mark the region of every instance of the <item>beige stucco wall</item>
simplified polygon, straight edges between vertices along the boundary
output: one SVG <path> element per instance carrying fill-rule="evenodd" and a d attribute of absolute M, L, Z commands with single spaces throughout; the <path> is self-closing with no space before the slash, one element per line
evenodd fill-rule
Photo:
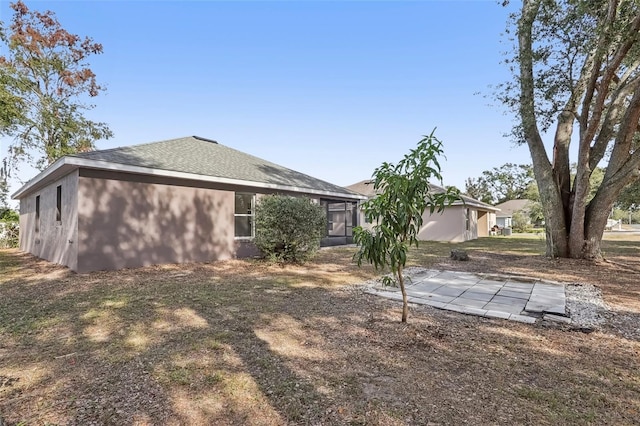
<path fill-rule="evenodd" d="M 208 261 L 232 258 L 237 247 L 234 237 L 234 191 L 188 186 L 177 184 L 133 181 L 141 177 L 82 171 L 79 178 L 78 191 L 79 195 L 78 216 L 78 272 L 107 269 L 116 269 L 157 264 Z"/>
<path fill-rule="evenodd" d="M 478 211 L 478 237 L 486 237 L 491 235 L 491 229 L 496 223 L 496 213 L 489 211 Z"/>
<path fill-rule="evenodd" d="M 449 206 L 441 213 L 434 212 L 432 215 L 427 210 L 423 217 L 423 225 L 418 235 L 418 240 L 461 242 L 478 238 L 477 210 L 470 208 L 470 229 L 466 231 L 465 214 L 465 207 L 461 206 Z"/>
<path fill-rule="evenodd" d="M 460 242 L 476 239 L 480 236 L 487 236 L 488 230 L 495 222 L 490 225 L 491 221 L 491 213 L 487 213 L 483 218 L 479 213 L 477 209 L 470 208 L 470 229 L 466 231 L 465 213 L 466 206 L 448 206 L 442 213 L 434 212 L 432 215 L 428 210 L 423 216 L 423 225 L 419 231 L 418 238 L 420 240 Z M 366 224 L 364 220 L 364 215 L 360 209 L 359 218 L 361 226 L 366 229 L 371 229 L 374 224 Z M 482 230 L 486 229 L 486 233 L 482 235 Z"/>
<path fill-rule="evenodd" d="M 494 225 L 496 225 L 497 220 L 496 219 L 496 213 L 494 212 L 489 212 L 488 215 L 489 219 L 488 220 L 488 226 L 490 230 Z"/>
<path fill-rule="evenodd" d="M 78 172 L 74 171 L 40 190 L 25 197 L 20 200 L 20 250 L 34 254 L 38 257 L 67 266 L 73 270 L 77 269 L 77 196 Z M 61 222 L 56 222 L 56 210 L 57 186 L 61 186 Z M 40 195 L 40 224 L 39 229 L 36 233 L 36 197 Z"/>

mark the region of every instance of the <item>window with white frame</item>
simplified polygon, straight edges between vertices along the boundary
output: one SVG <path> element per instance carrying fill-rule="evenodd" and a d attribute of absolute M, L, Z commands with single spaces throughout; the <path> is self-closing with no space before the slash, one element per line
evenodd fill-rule
<path fill-rule="evenodd" d="M 249 193 L 235 193 L 235 211 L 234 215 L 235 237 L 239 239 L 250 239 L 254 237 L 255 233 L 254 219 L 255 211 L 255 194 Z"/>

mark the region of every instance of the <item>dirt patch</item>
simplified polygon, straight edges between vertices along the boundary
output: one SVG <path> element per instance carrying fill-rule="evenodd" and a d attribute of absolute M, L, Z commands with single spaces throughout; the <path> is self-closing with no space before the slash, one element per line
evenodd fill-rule
<path fill-rule="evenodd" d="M 544 259 L 541 241 L 487 238 L 461 245 L 423 244 L 412 253 L 411 264 L 418 267 L 522 276 L 589 285 L 600 291 L 612 314 L 598 330 L 588 333 L 557 326 L 520 324 L 502 320 L 474 317 L 428 308 L 412 308 L 408 324 L 400 323 L 400 304 L 365 294 L 357 284 L 378 276 L 370 267 L 359 268 L 351 262 L 354 248 L 324 249 L 317 260 L 307 265 L 282 267 L 253 261 L 234 261 L 95 273 L 79 275 L 13 251 L 0 251 L 0 414 L 10 424 L 241 424 L 258 425 L 313 424 L 637 424 L 640 413 L 639 273 L 619 267 L 640 268 L 637 242 L 606 242 L 607 256 L 617 264 Z M 449 260 L 450 247 L 461 247 L 471 255 L 468 263 Z"/>

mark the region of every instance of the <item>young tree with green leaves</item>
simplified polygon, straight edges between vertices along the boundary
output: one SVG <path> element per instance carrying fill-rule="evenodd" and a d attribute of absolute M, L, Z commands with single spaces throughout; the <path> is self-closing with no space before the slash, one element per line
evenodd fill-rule
<path fill-rule="evenodd" d="M 442 183 L 441 169 L 437 158 L 443 154 L 442 142 L 434 136 L 435 129 L 429 136 L 425 136 L 418 144 L 416 149 L 411 150 L 398 164 L 384 163 L 374 171 L 372 178 L 373 188 L 377 195 L 362 204 L 362 210 L 367 221 L 374 224 L 370 231 L 361 227 L 354 228 L 354 242 L 360 247 L 354 258 L 360 267 L 363 260 L 374 265 L 376 269 L 390 268 L 402 293 L 403 299 L 402 322 L 407 322 L 408 304 L 403 273 L 406 263 L 408 250 L 412 246 L 418 246 L 418 235 L 422 226 L 424 213 L 428 208 L 430 213 L 441 212 L 449 205 L 459 199 L 459 192 L 454 188 L 449 188 L 444 192 L 433 192 L 428 180 L 434 179 Z"/>
<path fill-rule="evenodd" d="M 89 38 L 83 38 L 65 31 L 51 11 L 39 12 L 29 10 L 22 0 L 11 4 L 14 14 L 9 27 L 0 30 L 7 54 L 0 56 L 0 106 L 5 107 L 0 114 L 0 134 L 14 138 L 8 150 L 14 167 L 19 161 L 27 161 L 42 169 L 60 157 L 69 154 L 93 149 L 96 140 L 109 138 L 113 135 L 106 124 L 92 121 L 84 117 L 84 112 L 94 107 L 86 102 L 104 90 L 96 81 L 95 75 L 86 63 L 89 56 L 102 53 L 103 47 Z"/>
<path fill-rule="evenodd" d="M 640 135 L 638 131 L 640 118 L 640 3 L 636 0 L 523 0 L 519 11 L 513 14 L 508 33 L 514 35 L 514 50 L 506 62 L 513 74 L 512 80 L 502 85 L 497 94 L 498 98 L 514 111 L 519 120 L 512 131 L 516 141 L 526 143 L 529 149 L 546 221 L 547 255 L 552 256 L 593 259 L 601 258 L 600 244 L 608 216 L 621 190 L 630 183 L 638 179 L 640 162 Z M 592 173 L 601 162 L 606 162 L 605 174 L 592 199 Z M 570 146 L 577 144 L 576 175 L 571 177 Z M 552 134 L 552 151 L 548 153 L 544 139 L 544 134 Z"/>

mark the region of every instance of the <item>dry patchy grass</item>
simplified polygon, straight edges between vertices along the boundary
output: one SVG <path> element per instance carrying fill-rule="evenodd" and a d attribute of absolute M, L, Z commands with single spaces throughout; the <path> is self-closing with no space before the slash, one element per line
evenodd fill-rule
<path fill-rule="evenodd" d="M 260 425 L 305 424 L 601 424 L 637 424 L 640 419 L 640 302 L 638 242 L 621 240 L 605 242 L 605 250 L 611 261 L 597 265 L 581 261 L 545 259 L 541 239 L 487 238 L 459 245 L 470 252 L 471 262 L 453 262 L 447 259 L 451 244 L 426 243 L 412 253 L 411 264 L 444 269 L 517 274 L 599 285 L 614 313 L 604 329 L 588 334 L 566 328 L 524 324 L 468 316 L 424 307 L 413 307 L 408 325 L 401 324 L 398 304 L 362 293 L 355 284 L 376 276 L 372 268 L 358 268 L 350 262 L 354 248 L 323 249 L 315 262 L 306 265 L 282 267 L 255 261 L 233 261 L 84 274 L 80 275 L 12 250 L 0 250 L 0 415 L 11 424 L 237 424 Z"/>

